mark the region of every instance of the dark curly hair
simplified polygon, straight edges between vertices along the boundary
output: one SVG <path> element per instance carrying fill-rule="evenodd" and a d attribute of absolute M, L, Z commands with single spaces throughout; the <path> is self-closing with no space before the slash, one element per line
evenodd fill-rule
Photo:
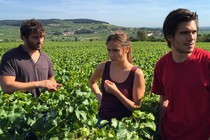
<path fill-rule="evenodd" d="M 43 34 L 45 31 L 40 21 L 34 19 L 30 19 L 30 20 L 23 22 L 20 28 L 21 37 L 21 39 L 23 35 L 24 36 L 28 38 L 29 35 L 32 34 L 36 34 L 43 35 Z"/>

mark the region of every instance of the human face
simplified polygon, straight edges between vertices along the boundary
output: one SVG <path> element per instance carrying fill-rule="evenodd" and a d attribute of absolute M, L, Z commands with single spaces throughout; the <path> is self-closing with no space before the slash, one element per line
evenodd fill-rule
<path fill-rule="evenodd" d="M 178 27 L 177 31 L 176 31 L 174 36 L 168 36 L 168 40 L 169 40 L 171 44 L 171 48 L 175 53 L 182 54 L 191 54 L 194 49 L 196 45 L 197 35 L 197 28 L 196 23 L 193 19 L 192 21 L 180 23 Z"/>
<path fill-rule="evenodd" d="M 40 50 L 42 46 L 44 39 L 44 33 L 40 34 L 42 35 L 38 34 L 31 34 L 28 36 L 29 37 L 25 39 L 25 43 L 28 47 L 29 49 L 34 50 Z"/>
<path fill-rule="evenodd" d="M 121 62 L 126 59 L 127 59 L 128 47 L 124 47 L 119 44 L 119 42 L 115 41 L 110 41 L 107 45 L 108 55 L 111 61 L 114 62 Z"/>

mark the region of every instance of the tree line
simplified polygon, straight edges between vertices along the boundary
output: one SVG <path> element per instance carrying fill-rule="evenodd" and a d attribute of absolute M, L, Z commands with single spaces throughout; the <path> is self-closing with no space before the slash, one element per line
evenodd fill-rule
<path fill-rule="evenodd" d="M 161 42 L 165 41 L 163 34 L 160 32 L 150 32 L 143 30 L 140 30 L 136 31 L 134 38 L 133 36 L 131 37 L 130 38 L 131 41 L 148 41 L 157 42 Z M 210 42 L 210 34 L 198 34 L 197 39 L 198 42 Z"/>

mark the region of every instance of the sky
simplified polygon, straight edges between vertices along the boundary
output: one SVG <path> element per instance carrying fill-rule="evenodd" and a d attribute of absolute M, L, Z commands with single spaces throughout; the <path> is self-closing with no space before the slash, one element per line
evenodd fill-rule
<path fill-rule="evenodd" d="M 91 19 L 108 22 L 110 24 L 118 26 L 129 27 L 162 27 L 165 18 L 170 11 L 180 8 L 186 8 L 192 11 L 197 13 L 199 17 L 199 27 L 210 26 L 210 0 L 0 0 L 0 20 L 13 19 L 18 20 L 35 18 L 36 19 L 79 19 L 77 18 Z"/>

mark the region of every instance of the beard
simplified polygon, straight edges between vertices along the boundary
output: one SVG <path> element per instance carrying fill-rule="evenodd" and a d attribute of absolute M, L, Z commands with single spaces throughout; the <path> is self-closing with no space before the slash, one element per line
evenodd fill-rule
<path fill-rule="evenodd" d="M 188 54 L 193 52 L 193 49 L 189 50 L 187 50 L 176 48 L 176 51 L 180 53 L 181 54 Z"/>
<path fill-rule="evenodd" d="M 33 50 L 41 50 L 41 47 L 39 47 L 39 44 L 33 44 L 35 43 L 28 41 L 30 40 L 27 40 L 27 44 L 30 49 Z"/>
<path fill-rule="evenodd" d="M 174 49 L 181 54 L 187 54 L 192 53 L 195 47 L 195 44 L 194 44 L 190 46 L 189 43 L 185 43 L 183 44 L 174 44 Z"/>

